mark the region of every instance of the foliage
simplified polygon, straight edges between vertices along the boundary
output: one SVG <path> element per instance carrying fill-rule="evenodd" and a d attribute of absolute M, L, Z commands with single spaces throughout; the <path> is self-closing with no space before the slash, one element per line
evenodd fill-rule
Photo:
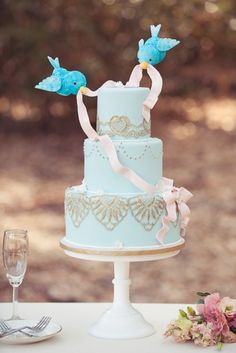
<path fill-rule="evenodd" d="M 140 38 L 148 38 L 150 34 L 149 29 L 150 24 L 162 24 L 161 36 L 169 36 L 180 40 L 181 44 L 170 53 L 164 63 L 160 65 L 160 70 L 165 72 L 165 76 L 176 77 L 176 67 L 181 68 L 194 65 L 204 66 L 210 63 L 231 64 L 235 55 L 236 5 L 235 0 L 193 0 L 189 1 L 173 0 L 88 0 L 53 0 L 47 1 L 31 0 L 1 0 L 0 5 L 1 28 L 0 33 L 0 65 L 2 69 L 0 85 L 0 94 L 34 101 L 48 107 L 48 100 L 56 100 L 33 90 L 34 86 L 43 76 L 47 77 L 49 73 L 47 55 L 60 57 L 62 66 L 83 71 L 88 78 L 88 87 L 95 88 L 107 79 L 126 81 L 128 77 L 132 67 L 136 62 L 137 44 Z M 185 89 L 180 85 L 175 85 L 175 93 L 180 93 Z"/>

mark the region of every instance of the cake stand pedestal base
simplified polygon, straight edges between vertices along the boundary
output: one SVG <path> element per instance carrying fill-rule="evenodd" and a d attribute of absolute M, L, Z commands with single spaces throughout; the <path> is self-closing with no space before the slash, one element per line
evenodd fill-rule
<path fill-rule="evenodd" d="M 129 262 L 122 262 L 114 262 L 114 272 L 115 276 L 113 280 L 114 288 L 114 300 L 111 309 L 105 312 L 101 318 L 90 328 L 89 333 L 95 336 L 103 338 L 122 339 L 126 339 L 143 337 L 151 335 L 155 332 L 154 328 L 144 318 L 131 304 L 129 298 L 129 289 L 131 282 L 129 278 Z"/>
<path fill-rule="evenodd" d="M 136 310 L 130 303 L 130 286 L 131 282 L 129 275 L 130 262 L 157 260 L 174 256 L 178 254 L 185 244 L 183 239 L 177 243 L 171 245 L 152 248 L 144 250 L 129 250 L 125 249 L 113 250 L 103 250 L 94 248 L 85 248 L 73 245 L 64 238 L 60 244 L 66 254 L 73 257 L 87 260 L 113 262 L 114 264 L 114 277 L 113 281 L 114 289 L 114 298 L 111 308 L 105 312 L 97 322 L 93 324 L 89 331 L 90 334 L 100 338 L 117 339 L 131 339 L 149 336 L 155 333 L 155 330 L 152 325 L 145 320 L 141 313 Z"/>

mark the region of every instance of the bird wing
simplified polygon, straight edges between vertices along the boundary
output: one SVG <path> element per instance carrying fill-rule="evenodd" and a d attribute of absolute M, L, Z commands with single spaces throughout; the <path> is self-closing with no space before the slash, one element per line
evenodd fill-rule
<path fill-rule="evenodd" d="M 57 92 L 61 87 L 62 82 L 60 77 L 55 75 L 53 75 L 43 80 L 38 84 L 35 87 L 35 88 L 47 91 L 53 92 Z"/>
<path fill-rule="evenodd" d="M 166 38 L 160 38 L 157 44 L 157 49 L 161 51 L 167 51 L 171 49 L 180 43 L 180 41 L 174 39 Z"/>

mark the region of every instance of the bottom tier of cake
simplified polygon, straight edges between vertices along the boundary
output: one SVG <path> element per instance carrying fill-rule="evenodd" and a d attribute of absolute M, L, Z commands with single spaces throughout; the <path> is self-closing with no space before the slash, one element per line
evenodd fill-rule
<path fill-rule="evenodd" d="M 67 188 L 65 195 L 65 211 L 66 233 L 66 239 L 72 243 L 87 247 L 93 247 L 119 249 L 126 248 L 141 248 L 161 245 L 157 239 L 157 234 L 162 226 L 162 218 L 166 213 L 165 203 L 160 192 L 150 196 L 144 193 L 126 194 L 109 194 L 100 192 L 94 193 L 87 191 L 83 185 Z M 169 229 L 164 239 L 164 244 L 170 244 L 178 242 L 180 238 L 179 216 L 174 224 L 172 221 L 169 225 Z"/>

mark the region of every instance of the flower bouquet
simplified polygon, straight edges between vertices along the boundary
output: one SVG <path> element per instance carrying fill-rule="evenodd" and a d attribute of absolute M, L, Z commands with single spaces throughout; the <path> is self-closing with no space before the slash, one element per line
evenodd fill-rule
<path fill-rule="evenodd" d="M 171 322 L 168 326 L 165 332 L 165 336 L 168 337 L 172 336 L 176 342 L 193 342 L 197 345 L 204 347 L 217 345 L 218 350 L 221 350 L 223 343 L 236 343 L 236 299 L 232 299 L 228 297 L 225 297 L 221 299 L 219 293 L 203 293 L 199 292 L 198 294 L 199 298 L 196 311 L 191 307 L 187 307 L 187 311 L 179 309 L 179 316 L 177 320 Z"/>

